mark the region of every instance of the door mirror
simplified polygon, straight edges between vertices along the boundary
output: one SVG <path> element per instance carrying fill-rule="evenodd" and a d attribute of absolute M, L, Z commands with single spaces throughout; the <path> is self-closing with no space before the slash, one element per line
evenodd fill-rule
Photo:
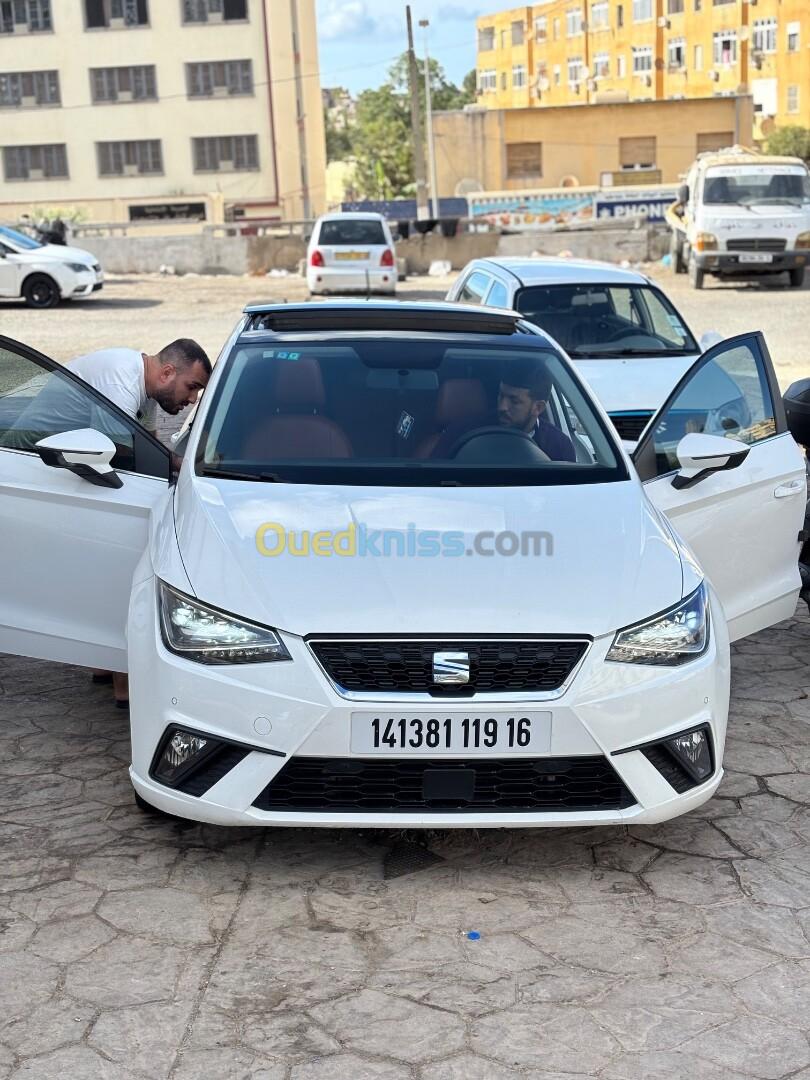
<path fill-rule="evenodd" d="M 736 440 L 696 433 L 688 433 L 678 442 L 677 455 L 681 470 L 672 478 L 672 486 L 679 490 L 692 487 L 714 472 L 733 469 L 741 465 L 748 455 L 750 447 Z"/>
<path fill-rule="evenodd" d="M 722 335 L 716 331 L 707 331 L 699 338 L 699 346 L 702 353 L 706 352 L 711 348 L 721 343 L 724 339 Z"/>
<path fill-rule="evenodd" d="M 110 464 L 116 453 L 116 446 L 108 436 L 90 427 L 51 435 L 37 442 L 35 447 L 43 462 L 48 466 L 67 469 L 96 485 L 117 488 L 122 487 L 122 481 Z"/>
<path fill-rule="evenodd" d="M 689 186 L 686 184 L 682 184 L 678 190 L 678 202 L 685 206 L 688 204 L 690 195 Z"/>
<path fill-rule="evenodd" d="M 803 447 L 810 447 L 810 377 L 793 383 L 783 396 L 788 427 L 795 441 Z"/>

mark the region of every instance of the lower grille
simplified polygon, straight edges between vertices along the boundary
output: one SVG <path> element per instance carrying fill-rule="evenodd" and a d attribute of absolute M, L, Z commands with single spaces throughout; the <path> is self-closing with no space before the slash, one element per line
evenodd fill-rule
<path fill-rule="evenodd" d="M 560 689 L 587 650 L 588 642 L 582 639 L 486 640 L 461 639 L 409 640 L 365 639 L 343 640 L 311 640 L 311 648 L 331 679 L 343 690 L 351 692 L 373 692 L 428 693 L 434 696 L 467 696 L 481 692 L 545 692 Z M 463 651 L 469 655 L 469 682 L 462 684 L 440 686 L 433 681 L 433 654 L 441 651 Z"/>
<path fill-rule="evenodd" d="M 264 811 L 416 812 L 425 811 L 480 811 L 503 812 L 552 811 L 564 812 L 620 810 L 636 802 L 607 759 L 601 756 L 584 757 L 486 760 L 404 759 L 339 759 L 299 757 L 290 759 L 252 805 Z"/>
<path fill-rule="evenodd" d="M 653 415 L 651 411 L 623 413 L 610 413 L 610 418 L 620 437 L 629 441 L 637 441 Z"/>
<path fill-rule="evenodd" d="M 249 748 L 226 744 L 203 761 L 200 767 L 176 785 L 176 789 L 192 796 L 200 797 L 219 781 L 249 753 Z"/>
<path fill-rule="evenodd" d="M 697 782 L 690 776 L 673 755 L 669 753 L 664 745 L 657 744 L 651 747 L 647 747 L 642 750 L 645 757 L 650 761 L 677 793 L 682 794 L 698 785 Z"/>
<path fill-rule="evenodd" d="M 782 238 L 770 237 L 754 237 L 750 238 L 728 239 L 726 247 L 729 252 L 769 252 L 773 253 L 784 252 L 786 248 L 786 240 Z"/>

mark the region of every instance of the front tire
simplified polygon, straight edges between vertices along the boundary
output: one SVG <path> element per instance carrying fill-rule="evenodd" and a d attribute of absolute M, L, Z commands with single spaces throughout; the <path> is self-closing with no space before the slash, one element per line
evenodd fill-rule
<path fill-rule="evenodd" d="M 23 285 L 22 294 L 28 306 L 34 308 L 45 309 L 57 306 L 61 298 L 60 290 L 56 282 L 46 274 L 35 274 L 28 278 Z"/>
<path fill-rule="evenodd" d="M 693 288 L 697 290 L 702 290 L 704 286 L 705 276 L 705 271 L 699 267 L 695 259 L 693 257 L 689 263 L 688 270 L 690 283 Z"/>
<path fill-rule="evenodd" d="M 805 278 L 805 267 L 800 267 L 789 271 L 790 285 L 793 288 L 800 288 L 803 286 Z"/>

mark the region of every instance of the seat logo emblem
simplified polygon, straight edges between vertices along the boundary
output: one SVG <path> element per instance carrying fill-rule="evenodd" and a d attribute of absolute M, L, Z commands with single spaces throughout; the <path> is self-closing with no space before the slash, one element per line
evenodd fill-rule
<path fill-rule="evenodd" d="M 468 684 L 470 679 L 470 664 L 469 653 L 461 651 L 455 652 L 449 651 L 445 652 L 434 652 L 433 657 L 433 683 L 447 685 L 457 685 Z"/>

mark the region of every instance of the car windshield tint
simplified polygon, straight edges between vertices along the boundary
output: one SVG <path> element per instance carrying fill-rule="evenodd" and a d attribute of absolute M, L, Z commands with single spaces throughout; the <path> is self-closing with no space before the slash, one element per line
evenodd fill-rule
<path fill-rule="evenodd" d="M 0 225 L 0 241 L 7 240 L 16 247 L 25 250 L 31 250 L 39 248 L 43 246 L 41 243 L 22 233 L 14 229 Z"/>
<path fill-rule="evenodd" d="M 747 206 L 786 203 L 802 203 L 810 200 L 810 176 L 801 168 L 787 166 L 780 168 L 761 166 L 749 170 L 734 172 L 729 169 L 708 169 L 704 185 L 703 202 L 709 205 Z"/>
<path fill-rule="evenodd" d="M 698 354 L 700 349 L 676 310 L 661 292 L 653 287 L 641 285 L 592 285 L 535 286 L 526 288 L 517 293 L 516 307 L 526 318 L 547 332 L 573 357 L 657 356 Z"/>
<path fill-rule="evenodd" d="M 490 337 L 431 336 L 415 333 L 383 337 L 349 335 L 305 340 L 275 339 L 264 344 L 237 345 L 218 384 L 198 449 L 196 468 L 202 474 L 236 479 L 327 484 L 367 484 L 425 486 L 444 484 L 482 486 L 589 483 L 627 478 L 607 429 L 561 357 L 531 338 L 519 347 Z"/>
<path fill-rule="evenodd" d="M 385 245 L 387 242 L 381 221 L 375 220 L 334 220 L 322 222 L 318 242 L 324 245 L 340 246 L 360 244 L 371 245 Z"/>

